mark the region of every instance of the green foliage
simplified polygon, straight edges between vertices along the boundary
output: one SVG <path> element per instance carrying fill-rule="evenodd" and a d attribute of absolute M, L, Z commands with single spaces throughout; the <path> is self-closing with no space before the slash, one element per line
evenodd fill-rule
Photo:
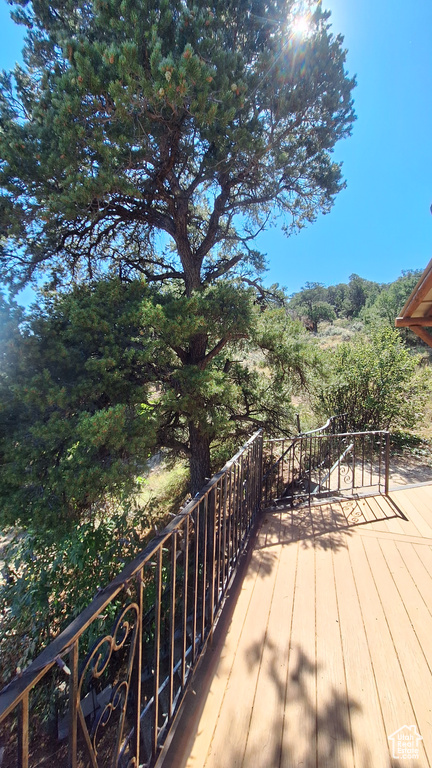
<path fill-rule="evenodd" d="M 3 525 L 18 523 L 25 526 L 40 524 L 47 529 L 70 527 L 81 520 L 105 496 L 119 497 L 134 488 L 137 462 L 145 462 L 155 442 L 155 423 L 150 398 L 153 346 L 150 339 L 140 335 L 141 325 L 140 312 L 144 289 L 139 283 L 124 287 L 117 281 L 104 281 L 90 288 L 78 288 L 66 295 L 49 299 L 44 310 L 35 310 L 30 318 L 11 334 L 3 347 L 4 363 L 0 387 L 1 456 L 2 470 L 0 478 L 1 520 Z"/>
<path fill-rule="evenodd" d="M 319 323 L 323 321 L 332 321 L 336 318 L 336 314 L 333 308 L 326 300 L 328 290 L 320 283 L 309 283 L 309 281 L 301 291 L 292 297 L 290 303 L 290 309 L 294 311 L 295 316 L 302 320 L 306 327 L 313 332 L 317 333 Z"/>
<path fill-rule="evenodd" d="M 299 10 L 296 0 L 245 0 L 240 5 L 219 0 L 211 8 L 205 3 L 117 0 L 65 3 L 54 0 L 12 0 L 16 20 L 28 28 L 23 67 L 2 76 L 0 100 L 0 167 L 1 275 L 15 288 L 41 276 L 54 288 L 118 275 L 120 282 L 140 277 L 168 288 L 161 299 L 147 310 L 147 321 L 160 339 L 169 337 L 171 373 L 165 374 L 171 384 L 159 402 L 166 408 L 165 435 L 160 421 L 160 437 L 190 453 L 192 486 L 195 493 L 210 471 L 210 441 L 220 427 L 220 407 L 234 382 L 227 380 L 217 355 L 237 338 L 247 336 L 247 317 L 224 278 L 240 278 L 240 285 L 254 285 L 262 302 L 265 292 L 257 282 L 264 266 L 264 256 L 250 247 L 255 235 L 280 213 L 286 216 L 288 232 L 299 228 L 330 209 L 343 184 L 340 165 L 333 160 L 334 143 L 349 134 L 354 117 L 351 93 L 355 82 L 347 77 L 342 38 L 332 36 L 328 13 L 310 1 L 301 8 L 310 21 L 308 35 L 296 35 L 294 22 Z M 115 355 L 108 354 L 96 363 L 114 370 Z"/>
<path fill-rule="evenodd" d="M 328 13 L 312 2 L 303 4 L 311 26 L 308 34 L 300 38 L 292 29 L 299 5 L 293 0 L 228 3 L 219 1 L 210 8 L 205 2 L 116 0 L 66 3 L 55 0 L 12 0 L 16 20 L 28 28 L 23 67 L 3 76 L 0 103 L 1 186 L 3 190 L 0 207 L 4 242 L 3 274 L 13 281 L 22 282 L 48 268 L 55 283 L 85 275 L 96 278 L 110 268 L 124 275 L 138 270 L 150 280 L 182 279 L 189 292 L 242 264 L 244 272 L 262 265 L 262 257 L 249 249 L 250 238 L 278 212 L 288 214 L 291 230 L 315 219 L 318 211 L 328 211 L 342 184 L 340 165 L 331 158 L 335 142 L 349 134 L 354 117 L 351 96 L 354 81 L 346 77 L 342 38 L 332 36 Z M 156 249 L 154 235 L 159 231 L 169 238 L 176 251 Z"/>
<path fill-rule="evenodd" d="M 152 520 L 147 511 L 124 502 L 117 505 L 107 502 L 100 504 L 91 517 L 61 535 L 57 530 L 54 537 L 41 528 L 15 534 L 4 555 L 3 579 L 0 583 L 0 685 L 14 675 L 17 668 L 24 669 L 35 655 L 90 603 L 98 590 L 110 582 L 121 570 L 124 564 L 132 559 L 143 547 Z"/>
<path fill-rule="evenodd" d="M 396 428 L 408 429 L 413 427 L 420 417 L 425 404 L 426 397 L 430 390 L 428 372 L 419 368 L 418 359 L 408 351 L 396 330 L 388 327 L 382 327 L 372 332 L 370 338 L 360 336 L 353 341 L 341 344 L 332 352 L 326 351 L 325 355 L 329 360 L 329 380 L 317 388 L 317 404 L 320 414 L 328 416 L 335 414 L 346 414 L 348 430 L 357 431 Z"/>
<path fill-rule="evenodd" d="M 394 327 L 395 319 L 399 314 L 422 274 L 422 270 L 407 270 L 395 281 L 387 286 L 383 287 L 382 291 L 374 298 L 370 296 L 362 313 L 362 315 L 367 325 L 374 326 L 385 324 Z M 419 344 L 420 340 L 411 333 L 410 329 L 400 329 L 401 336 L 408 342 L 412 342 L 415 337 L 415 343 Z"/>
<path fill-rule="evenodd" d="M 359 317 L 362 309 L 368 301 L 374 300 L 381 290 L 381 286 L 374 282 L 366 280 L 353 273 L 349 278 L 349 282 L 347 286 L 343 306 L 344 315 L 349 318 L 354 318 Z"/>
<path fill-rule="evenodd" d="M 367 280 L 355 274 L 350 275 L 349 282 L 325 287 L 322 283 L 308 282 L 298 293 L 291 295 L 288 305 L 290 312 L 301 319 L 305 326 L 316 333 L 318 329 L 318 323 L 322 321 L 332 321 L 336 318 L 361 321 L 372 327 L 388 323 L 393 329 L 395 320 L 419 279 L 423 270 L 404 270 L 397 280 L 387 285 Z M 400 329 L 401 336 L 409 343 L 413 343 L 413 334 L 407 329 Z"/>
<path fill-rule="evenodd" d="M 72 609 L 73 579 L 83 563 L 97 564 L 105 547 L 111 565 L 105 521 L 99 521 L 101 504 L 115 504 L 136 491 L 136 478 L 150 452 L 161 446 L 189 459 L 193 494 L 211 472 L 210 448 L 263 426 L 274 432 L 290 429 L 292 391 L 305 384 L 317 360 L 299 329 L 282 310 L 267 314 L 268 296 L 257 281 L 265 265 L 262 255 L 251 248 L 252 238 L 280 213 L 286 215 L 288 233 L 329 211 L 343 184 L 340 164 L 333 161 L 334 143 L 349 134 L 354 117 L 351 93 L 355 82 L 347 77 L 342 37 L 332 36 L 328 13 L 318 3 L 305 3 L 311 30 L 302 39 L 293 32 L 298 3 L 294 0 L 193 3 L 182 0 L 77 0 L 12 0 L 16 21 L 28 27 L 23 67 L 0 77 L 0 265 L 2 278 L 16 289 L 32 280 L 49 279 L 46 305 L 27 319 L 18 317 L 15 308 L 6 307 L 9 329 L 0 386 L 1 443 L 0 520 L 27 529 L 17 556 L 33 573 L 18 572 L 7 601 L 21 631 L 36 617 L 30 635 L 47 639 Z M 31 568 L 35 527 L 45 534 Z M 56 582 L 62 590 L 51 592 L 41 585 Z M 98 578 L 109 579 L 109 566 Z"/>
<path fill-rule="evenodd" d="M 163 446 L 177 456 L 191 457 L 190 424 L 199 425 L 201 435 L 210 447 L 214 441 L 239 440 L 260 426 L 272 432 L 290 430 L 292 392 L 307 383 L 309 372 L 316 364 L 316 355 L 306 341 L 300 326 L 289 319 L 284 309 L 265 309 L 254 303 L 254 293 L 223 280 L 189 297 L 171 291 L 159 292 L 138 281 L 123 285 L 118 279 L 106 280 L 47 298 L 45 307 L 13 327 L 5 344 L 4 364 L 0 387 L 1 454 L 0 499 L 0 520 L 3 525 L 42 526 L 49 531 L 70 529 L 87 518 L 102 499 L 134 494 L 139 470 L 151 453 Z M 190 354 L 190 339 L 202 336 L 207 351 L 200 363 L 194 362 Z M 260 350 L 260 366 L 247 359 L 251 350 Z M 11 324 L 15 316 L 13 307 L 10 311 Z"/>

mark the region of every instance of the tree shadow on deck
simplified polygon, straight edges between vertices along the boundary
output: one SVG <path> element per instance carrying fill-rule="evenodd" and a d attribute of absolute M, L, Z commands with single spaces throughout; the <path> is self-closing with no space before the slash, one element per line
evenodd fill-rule
<path fill-rule="evenodd" d="M 360 526 L 373 524 L 397 518 L 407 520 L 405 516 L 393 500 L 388 497 L 382 496 L 383 502 L 379 508 L 381 513 L 371 511 L 367 497 L 293 507 L 281 506 L 265 510 L 264 516 L 255 546 L 258 549 L 267 549 L 273 546 L 287 545 L 300 541 L 304 547 L 313 547 L 328 550 L 336 550 L 342 547 L 346 547 L 346 537 L 352 535 L 352 529 Z M 261 535 L 266 525 L 272 530 L 272 535 L 267 537 Z"/>
<path fill-rule="evenodd" d="M 192 714 L 189 706 L 188 718 L 178 729 L 167 755 L 159 768 L 185 768 L 190 765 L 199 768 L 262 768 L 353 768 L 402 768 L 402 762 L 391 758 L 384 730 L 379 748 L 373 742 L 373 734 L 364 733 L 362 743 L 353 745 L 352 722 L 354 717 L 362 717 L 362 708 L 355 698 L 348 696 L 334 685 L 329 684 L 317 703 L 316 688 L 317 680 L 324 672 L 322 665 L 316 663 L 298 646 L 291 648 L 286 664 L 282 666 L 278 648 L 267 645 L 266 675 L 270 689 L 263 700 L 257 699 L 258 685 L 248 724 L 240 723 L 239 712 L 251 704 L 237 698 L 231 711 L 220 712 L 226 727 L 223 733 L 208 734 L 209 749 L 201 753 L 193 753 L 194 741 L 200 728 L 206 727 L 199 720 L 209 687 L 197 687 L 195 698 L 196 711 Z M 262 653 L 261 647 L 250 646 L 250 662 L 256 664 Z M 247 737 L 242 739 L 242 729 L 247 730 Z"/>
<path fill-rule="evenodd" d="M 306 768 L 392 768 L 402 768 L 402 763 L 391 756 L 384 727 L 381 723 L 376 727 L 379 735 L 362 731 L 360 742 L 353 733 L 354 718 L 361 719 L 364 712 L 360 703 L 335 681 L 326 680 L 329 672 L 325 663 L 314 661 L 298 644 L 290 648 L 285 663 L 281 663 L 280 647 L 268 641 L 264 653 L 260 643 L 251 645 L 247 652 L 248 660 L 252 666 L 262 662 L 265 666 L 263 687 L 258 681 L 247 728 L 247 735 L 242 746 L 236 732 L 238 721 L 235 710 L 224 720 L 230 722 L 230 728 L 226 730 L 223 741 L 216 737 L 210 748 L 206 762 L 206 768 L 292 768 L 297 765 Z M 236 709 L 243 703 L 237 702 Z"/>
<path fill-rule="evenodd" d="M 327 681 L 325 665 L 310 658 L 300 645 L 291 646 L 285 663 L 281 663 L 280 648 L 266 638 L 265 650 L 260 643 L 252 644 L 246 653 L 251 665 L 261 660 L 265 663 L 265 679 L 263 688 L 258 683 L 252 710 L 246 743 L 243 749 L 230 749 L 230 734 L 226 734 L 224 749 L 226 762 L 221 761 L 222 755 L 213 754 L 208 763 L 209 768 L 227 765 L 242 768 L 290 768 L 297 765 L 306 768 L 346 768 L 354 765 L 358 768 L 401 768 L 401 763 L 391 758 L 383 728 L 378 761 L 373 744 L 373 733 L 370 746 L 367 732 L 361 744 L 355 743 L 352 730 L 353 718 L 362 716 L 362 708 L 357 700 L 345 692 L 342 687 Z M 266 692 L 262 702 L 257 695 L 260 690 Z"/>
<path fill-rule="evenodd" d="M 304 768 L 364 768 L 402 768 L 402 762 L 391 759 L 383 724 L 377 724 L 379 748 L 372 734 L 362 733 L 363 703 L 331 674 L 331 662 L 308 653 L 302 645 L 294 645 L 281 654 L 281 644 L 267 634 L 266 626 L 262 627 L 262 637 L 241 652 L 247 669 L 243 693 L 231 686 L 235 696 L 222 701 L 217 720 L 225 723 L 221 734 L 213 736 L 214 720 L 201 720 L 207 698 L 214 701 L 215 693 L 212 684 L 220 674 L 218 665 L 225 655 L 224 643 L 245 579 L 259 579 L 269 577 L 278 565 L 281 546 L 296 546 L 321 548 L 327 550 L 346 546 L 346 537 L 352 535 L 354 527 L 371 523 L 365 501 L 361 500 L 288 510 L 275 509 L 264 513 L 230 590 L 230 594 L 216 628 L 213 642 L 208 648 L 186 698 L 183 717 L 180 721 L 160 768 L 183 768 L 190 766 L 213 768 L 291 768 L 298 765 Z M 400 517 L 389 499 L 384 500 L 382 516 L 375 515 L 374 522 Z M 194 753 L 194 742 L 205 734 L 206 754 Z M 257 670 L 263 667 L 266 680 L 264 687 L 260 688 Z M 246 726 L 247 739 L 242 745 L 238 735 Z M 357 724 L 356 733 L 362 736 L 355 742 L 353 722 Z M 238 725 L 239 712 L 244 723 Z"/>

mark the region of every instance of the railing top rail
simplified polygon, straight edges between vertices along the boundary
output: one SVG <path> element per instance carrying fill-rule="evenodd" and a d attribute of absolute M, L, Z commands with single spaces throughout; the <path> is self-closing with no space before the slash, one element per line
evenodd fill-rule
<path fill-rule="evenodd" d="M 284 439 L 292 439 L 293 442 L 299 438 L 320 432 L 328 428 L 331 424 L 331 423 L 345 414 L 342 414 L 329 417 L 326 423 L 319 427 L 309 431 L 305 432 L 299 432 L 299 434 L 293 437 L 289 436 L 278 438 L 271 438 L 264 441 L 266 443 L 279 442 Z"/>
<path fill-rule="evenodd" d="M 153 538 L 134 560 L 127 564 L 123 570 L 105 587 L 98 592 L 92 601 L 33 661 L 21 674 L 10 681 L 0 692 L 0 720 L 9 714 L 16 706 L 22 698 L 44 675 L 60 658 L 68 653 L 75 642 L 95 619 L 116 596 L 129 581 L 136 576 L 143 567 L 164 544 L 171 535 L 180 529 L 183 522 L 203 500 L 226 473 L 230 470 L 233 465 L 257 438 L 263 430 L 258 430 L 251 437 L 225 465 L 219 472 L 215 474 L 203 488 L 162 531 Z"/>
<path fill-rule="evenodd" d="M 315 434 L 318 430 L 314 430 L 306 433 L 301 433 L 293 438 L 291 437 L 293 443 L 302 439 L 307 439 L 312 436 L 319 438 L 338 437 L 345 437 L 369 435 L 385 435 L 389 434 L 389 430 L 379 430 L 361 431 L 334 433 L 329 433 Z M 290 438 L 271 438 L 273 439 L 264 440 L 264 444 L 281 442 L 283 440 L 289 440 Z"/>

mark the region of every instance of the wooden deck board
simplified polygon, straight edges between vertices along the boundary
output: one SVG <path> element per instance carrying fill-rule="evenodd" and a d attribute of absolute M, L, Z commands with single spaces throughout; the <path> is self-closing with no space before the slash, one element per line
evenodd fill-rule
<path fill-rule="evenodd" d="M 351 724 L 350 700 L 348 696 L 345 665 L 343 655 L 339 609 L 336 592 L 333 559 L 326 550 L 318 546 L 315 552 L 316 576 L 316 649 L 317 693 L 316 710 L 318 714 L 317 729 L 317 754 L 320 767 L 331 768 L 335 765 L 348 768 L 354 766 Z"/>
<path fill-rule="evenodd" d="M 307 764 L 310 754 L 316 755 L 316 725 L 315 718 L 316 696 L 315 624 L 315 577 L 313 540 L 308 540 L 305 545 L 299 547 L 293 611 L 291 630 L 286 693 L 283 711 L 283 732 L 280 764 L 282 768 L 289 768 L 293 765 Z"/>
<path fill-rule="evenodd" d="M 432 504 L 432 500 L 428 498 L 424 488 L 413 488 L 404 500 L 405 508 L 411 520 L 415 524 L 421 535 L 432 539 L 432 522 L 431 518 Z"/>
<path fill-rule="evenodd" d="M 283 720 L 289 657 L 290 659 L 290 643 L 297 565 L 298 543 L 290 547 L 283 547 L 279 564 L 279 571 L 284 577 L 276 579 L 258 679 L 245 746 L 244 760 L 245 764 L 252 764 L 257 768 L 268 768 L 269 762 L 279 765 L 283 730 Z"/>
<path fill-rule="evenodd" d="M 359 766 L 369 766 L 376 765 L 385 768 L 389 765 L 388 745 L 384 732 L 382 715 L 373 666 L 370 656 L 369 645 L 358 592 L 348 548 L 344 547 L 333 553 L 333 564 L 337 594 L 339 618 L 350 712 L 350 719 L 354 757 L 354 765 Z M 360 665 L 358 659 L 363 660 Z"/>
<path fill-rule="evenodd" d="M 205 654 L 186 699 L 172 741 L 160 760 L 164 768 L 324 768 L 429 768 L 432 764 L 432 485 L 391 492 L 390 497 L 363 498 L 289 510 L 277 509 L 263 514 L 242 584 L 232 591 L 217 628 L 214 641 Z M 418 760 L 393 759 L 388 736 L 404 726 L 415 725 L 422 738 Z"/>

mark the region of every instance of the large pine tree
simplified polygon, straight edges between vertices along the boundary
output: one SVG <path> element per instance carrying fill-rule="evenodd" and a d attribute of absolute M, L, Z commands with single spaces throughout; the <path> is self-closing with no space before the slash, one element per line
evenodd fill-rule
<path fill-rule="evenodd" d="M 343 184 L 340 166 L 331 159 L 335 142 L 349 133 L 354 116 L 351 95 L 354 81 L 346 76 L 342 38 L 332 36 L 328 15 L 319 4 L 289 0 L 216 0 L 211 4 L 186 0 L 15 0 L 15 20 L 28 26 L 23 67 L 3 76 L 0 109 L 1 261 L 3 278 L 18 287 L 45 274 L 56 287 L 113 273 L 125 280 L 141 275 L 147 282 L 172 283 L 177 294 L 190 298 L 228 275 L 253 280 L 264 261 L 253 248 L 253 237 L 280 213 L 285 215 L 287 233 L 329 210 Z M 201 325 L 174 350 L 192 382 L 194 370 L 201 373 L 232 338 L 230 327 L 218 333 Z M 188 425 L 193 490 L 198 488 L 210 471 L 209 430 L 191 414 Z M 304 23 L 298 25 L 300 4 Z"/>

